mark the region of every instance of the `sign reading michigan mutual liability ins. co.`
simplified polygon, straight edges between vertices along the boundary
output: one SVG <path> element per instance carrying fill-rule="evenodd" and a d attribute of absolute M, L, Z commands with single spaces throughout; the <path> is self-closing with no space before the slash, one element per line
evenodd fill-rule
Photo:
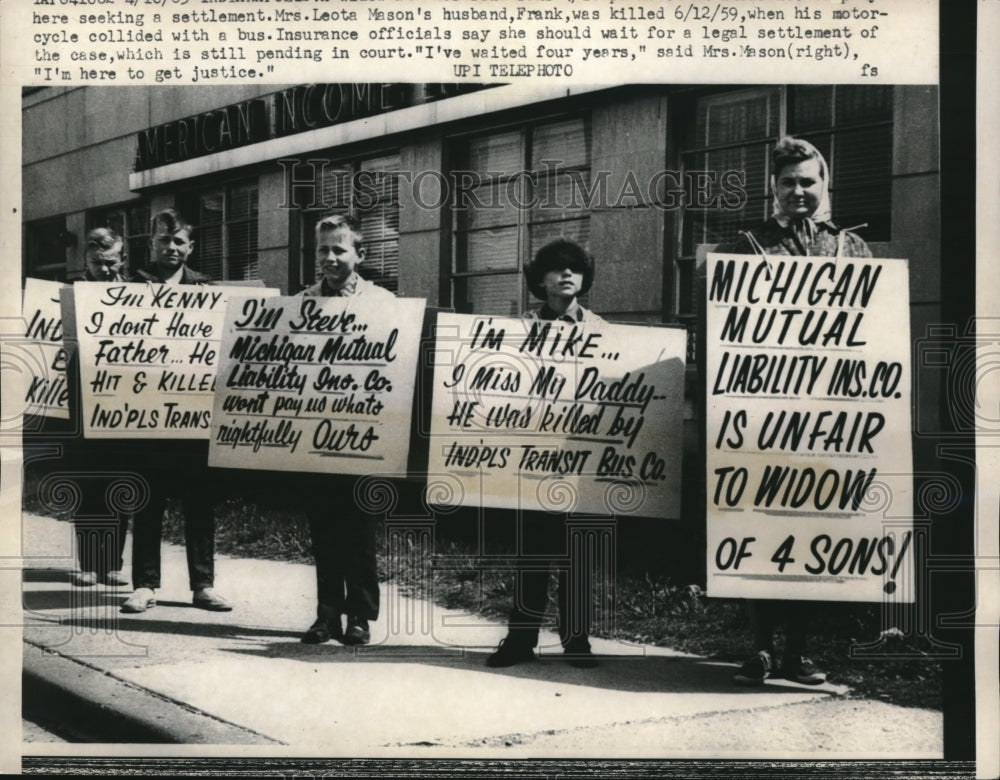
<path fill-rule="evenodd" d="M 707 349 L 707 544 L 709 596 L 863 601 L 913 601 L 912 465 L 908 272 L 906 260 L 708 254 L 706 327 Z"/>
<path fill-rule="evenodd" d="M 221 345 L 219 372 L 209 448 L 209 465 L 222 467 L 349 474 L 402 473 L 406 472 L 419 342 L 425 306 L 424 299 L 385 300 L 362 296 L 337 298 L 311 297 L 253 297 L 231 300 Z"/>
<path fill-rule="evenodd" d="M 443 314 L 438 317 L 435 345 L 428 500 L 436 504 L 674 518 L 679 512 L 685 333 L 679 329 L 616 325 L 603 322 L 572 323 Z"/>
<path fill-rule="evenodd" d="M 246 295 L 246 287 L 235 286 L 93 283 L 73 286 L 73 305 L 80 358 L 80 373 L 84 435 L 89 438 L 153 438 L 208 439 L 226 303 L 231 294 Z M 256 295 L 274 295 L 279 291 L 266 288 L 255 288 Z"/>

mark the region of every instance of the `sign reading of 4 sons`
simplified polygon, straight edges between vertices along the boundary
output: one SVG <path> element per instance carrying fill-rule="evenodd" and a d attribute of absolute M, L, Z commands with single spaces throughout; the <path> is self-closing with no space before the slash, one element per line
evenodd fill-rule
<path fill-rule="evenodd" d="M 708 254 L 707 283 L 707 526 L 708 594 L 717 597 L 786 598 L 855 601 L 913 601 L 912 472 L 908 272 L 906 260 Z"/>

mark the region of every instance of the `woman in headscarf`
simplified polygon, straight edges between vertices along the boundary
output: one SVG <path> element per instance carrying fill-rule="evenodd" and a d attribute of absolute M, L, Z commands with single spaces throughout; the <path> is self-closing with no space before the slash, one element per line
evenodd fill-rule
<path fill-rule="evenodd" d="M 830 175 L 828 165 L 820 152 L 806 140 L 786 137 L 779 140 L 772 154 L 771 190 L 773 197 L 771 218 L 758 227 L 742 232 L 734 244 L 716 250 L 744 254 L 864 258 L 873 256 L 865 242 L 849 230 L 841 230 L 832 222 L 829 192 Z M 805 655 L 808 617 L 814 603 L 790 600 L 749 600 L 748 609 L 754 640 L 754 655 L 745 661 L 733 680 L 743 684 L 762 684 L 767 677 L 778 676 L 804 684 L 817 685 L 826 681 L 826 675 Z M 780 671 L 775 662 L 774 634 L 779 623 L 783 623 L 785 640 Z"/>
<path fill-rule="evenodd" d="M 772 154 L 771 192 L 773 197 L 771 218 L 758 227 L 742 232 L 734 244 L 718 250 L 742 254 L 788 255 L 838 257 L 872 257 L 871 252 L 863 240 L 849 230 L 842 230 L 832 223 L 829 191 L 830 177 L 828 165 L 820 152 L 806 140 L 785 137 L 778 142 Z"/>

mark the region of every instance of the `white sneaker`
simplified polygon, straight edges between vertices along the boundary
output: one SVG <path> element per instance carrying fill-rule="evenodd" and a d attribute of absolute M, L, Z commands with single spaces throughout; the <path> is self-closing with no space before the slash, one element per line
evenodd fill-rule
<path fill-rule="evenodd" d="M 72 577 L 72 584 L 79 587 L 93 586 L 97 583 L 98 579 L 96 572 L 90 571 L 76 571 Z"/>
<path fill-rule="evenodd" d="M 132 595 L 121 607 L 121 611 L 127 613 L 141 613 L 156 606 L 155 590 L 148 588 L 137 588 Z"/>
<path fill-rule="evenodd" d="M 194 592 L 192 602 L 193 606 L 210 611 L 216 611 L 220 612 L 229 611 L 233 609 L 232 605 L 215 591 L 213 587 L 200 588 Z"/>
<path fill-rule="evenodd" d="M 104 584 L 110 586 L 115 587 L 127 585 L 129 581 L 119 570 L 106 572 L 103 576 L 99 577 L 99 581 Z"/>

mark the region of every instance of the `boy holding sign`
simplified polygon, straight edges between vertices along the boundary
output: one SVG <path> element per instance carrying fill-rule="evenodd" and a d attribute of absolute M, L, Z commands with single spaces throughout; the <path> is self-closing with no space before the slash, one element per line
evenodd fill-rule
<path fill-rule="evenodd" d="M 506 667 L 533 660 L 541 622 L 548 604 L 549 566 L 538 568 L 539 556 L 561 557 L 566 555 L 567 537 L 564 516 L 552 513 L 519 510 L 521 550 L 529 566 L 515 574 L 514 602 L 508 625 L 508 634 L 487 661 L 489 667 Z M 587 293 L 595 279 L 593 259 L 576 243 L 561 238 L 544 245 L 524 268 L 528 288 L 534 296 L 544 302 L 543 307 L 525 314 L 525 319 L 574 323 L 602 323 L 602 318 L 580 305 L 578 297 Z M 591 587 L 587 562 L 572 560 L 571 565 L 579 568 L 575 571 L 558 571 L 558 629 L 564 652 L 572 665 L 584 668 L 596 666 L 588 638 L 591 612 L 589 605 Z"/>
<path fill-rule="evenodd" d="M 342 475 L 331 477 L 325 476 L 308 478 L 305 493 L 317 579 L 317 618 L 301 639 L 306 644 L 322 644 L 334 638 L 346 644 L 367 644 L 370 640 L 369 621 L 377 620 L 379 612 L 379 587 L 375 546 L 375 519 L 357 504 L 356 478 Z M 320 281 L 299 294 L 308 297 L 364 297 L 368 299 L 391 301 L 395 298 L 391 292 L 361 277 L 356 269 L 364 261 L 366 253 L 359 221 L 351 216 L 337 215 L 320 219 L 315 228 L 317 269 L 322 275 Z M 343 511 L 336 518 L 332 516 L 330 496 L 339 497 Z M 346 632 L 342 622 L 343 616 L 347 617 Z"/>
<path fill-rule="evenodd" d="M 175 494 L 180 498 L 184 515 L 185 542 L 193 606 L 212 611 L 231 611 L 232 605 L 214 591 L 214 502 L 215 496 L 214 483 L 207 468 L 207 441 L 179 442 L 156 441 L 156 454 L 149 454 L 146 460 L 150 494 L 146 506 L 136 513 L 133 532 L 133 595 L 121 606 L 124 613 L 141 613 L 156 605 L 155 589 L 160 587 L 160 553 L 163 516 L 168 495 Z M 155 214 L 151 221 L 151 247 L 152 263 L 149 271 L 138 270 L 132 281 L 174 285 L 211 284 L 210 277 L 190 269 L 186 263 L 194 248 L 191 224 L 172 208 Z"/>
<path fill-rule="evenodd" d="M 116 520 L 91 521 L 82 519 L 87 516 L 100 517 L 105 511 L 104 489 L 83 491 L 83 502 L 75 522 L 79 569 L 72 579 L 76 586 L 92 586 L 99 582 L 113 586 L 127 585 L 127 581 L 121 572 L 128 521 L 127 514 L 120 514 Z M 87 236 L 85 252 L 86 267 L 84 282 L 124 282 L 125 261 L 124 240 L 114 231 L 104 227 L 91 230 Z M 104 442 L 80 438 L 77 462 L 82 469 L 99 464 L 104 468 L 117 467 L 124 464 L 119 447 L 115 442 Z M 78 373 L 78 360 L 74 360 L 72 371 Z M 71 382 L 74 388 L 79 388 L 78 379 Z M 73 410 L 74 417 L 79 417 L 79 408 Z M 78 396 L 73 396 L 73 401 L 78 402 Z"/>

